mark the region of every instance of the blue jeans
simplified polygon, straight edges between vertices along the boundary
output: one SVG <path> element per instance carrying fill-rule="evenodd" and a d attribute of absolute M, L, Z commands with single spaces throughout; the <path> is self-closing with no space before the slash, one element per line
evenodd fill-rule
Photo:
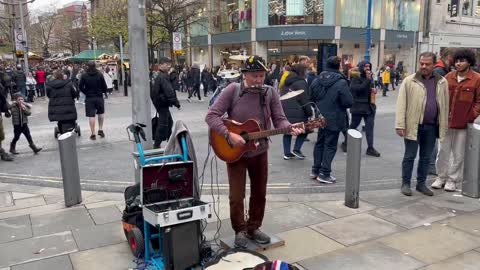
<path fill-rule="evenodd" d="M 291 153 L 291 147 L 292 135 L 284 135 L 283 138 L 283 144 L 284 154 L 286 155 Z M 296 151 L 300 151 L 303 144 L 307 136 L 307 134 L 305 133 L 297 136 L 297 138 L 296 138 L 293 150 Z"/>
<path fill-rule="evenodd" d="M 352 129 L 357 129 L 363 117 L 365 124 L 365 129 L 367 144 L 369 148 L 373 148 L 374 136 L 374 127 L 375 113 L 374 115 L 373 113 L 368 115 L 352 114 L 352 118 L 351 123 L 349 128 Z"/>
<path fill-rule="evenodd" d="M 417 141 L 410 140 L 406 139 L 404 140 L 405 146 L 405 150 L 404 157 L 402 163 L 402 178 L 403 184 L 407 184 L 410 185 L 411 181 L 414 162 L 418 151 L 419 153 L 419 160 L 417 168 L 417 187 L 425 184 L 427 176 L 431 157 L 437 136 L 438 125 L 425 125 L 427 124 L 418 126 Z"/>
<path fill-rule="evenodd" d="M 331 164 L 335 156 L 337 149 L 337 145 L 340 131 L 333 131 L 326 129 L 319 129 L 317 140 L 314 149 L 314 164 L 312 168 L 312 173 L 316 174 L 320 173 L 327 177 L 331 175 Z"/>

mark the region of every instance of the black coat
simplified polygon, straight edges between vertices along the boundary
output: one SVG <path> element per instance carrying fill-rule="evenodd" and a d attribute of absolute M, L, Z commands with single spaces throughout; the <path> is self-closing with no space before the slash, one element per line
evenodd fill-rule
<path fill-rule="evenodd" d="M 0 116 L 1 118 L 1 113 L 5 113 L 9 111 L 8 107 L 8 103 L 6 99 L 7 95 L 6 90 L 3 86 L 3 85 L 0 84 Z"/>
<path fill-rule="evenodd" d="M 368 79 L 362 76 L 351 77 L 350 88 L 354 100 L 354 104 L 350 109 L 351 114 L 368 115 L 374 113 L 374 106 L 371 102 L 371 88 L 372 80 Z"/>
<path fill-rule="evenodd" d="M 26 76 L 24 72 L 23 71 L 19 71 L 17 70 L 14 74 L 14 78 L 13 76 L 14 81 L 17 86 L 17 87 L 21 87 L 26 86 Z"/>
<path fill-rule="evenodd" d="M 187 77 L 187 86 L 195 88 L 200 86 L 200 70 L 197 68 L 192 67 L 190 71 L 188 72 Z"/>
<path fill-rule="evenodd" d="M 159 112 L 172 106 L 180 107 L 180 104 L 177 98 L 174 90 L 170 81 L 169 75 L 165 72 L 159 71 L 158 75 L 155 80 L 152 88 L 151 89 L 150 96 L 153 104 L 158 113 Z"/>
<path fill-rule="evenodd" d="M 178 72 L 174 70 L 170 73 L 169 78 L 171 83 L 174 90 L 178 90 L 180 89 L 178 73 Z"/>
<path fill-rule="evenodd" d="M 347 120 L 347 109 L 353 105 L 353 98 L 349 90 L 348 83 L 344 75 L 337 71 L 328 69 L 320 74 L 318 78 L 314 80 L 311 86 L 311 100 L 316 103 L 322 115 L 326 118 L 327 124 L 326 129 L 333 131 L 341 131 L 346 130 L 348 125 Z"/>
<path fill-rule="evenodd" d="M 85 94 L 86 98 L 97 97 L 103 97 L 103 94 L 107 92 L 107 86 L 104 78 L 102 74 L 97 70 L 87 70 L 87 72 L 82 75 L 79 84 L 79 90 Z"/>
<path fill-rule="evenodd" d="M 78 93 L 73 86 L 72 82 L 69 80 L 60 80 L 56 79 L 51 81 L 46 84 L 46 94 L 49 99 L 48 108 L 48 116 L 50 121 L 68 121 L 77 120 L 77 114 L 75 104 L 75 99 L 78 98 Z"/>
<path fill-rule="evenodd" d="M 285 85 L 280 94 L 282 95 L 286 94 L 289 90 L 293 91 L 300 90 L 304 90 L 305 92 L 293 98 L 282 101 L 282 106 L 285 114 L 290 123 L 294 123 L 303 122 L 308 120 L 308 117 L 312 116 L 312 112 L 310 106 L 306 105 L 309 101 L 308 90 L 308 86 L 306 81 L 295 73 L 291 71 L 285 82 Z"/>

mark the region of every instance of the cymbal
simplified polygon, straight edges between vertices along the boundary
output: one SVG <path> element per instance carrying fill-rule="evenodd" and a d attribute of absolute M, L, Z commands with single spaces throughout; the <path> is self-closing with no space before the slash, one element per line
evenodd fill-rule
<path fill-rule="evenodd" d="M 297 90 L 295 91 L 290 91 L 285 94 L 281 96 L 280 95 L 280 100 L 286 100 L 297 96 L 305 92 L 303 91 L 305 90 Z"/>

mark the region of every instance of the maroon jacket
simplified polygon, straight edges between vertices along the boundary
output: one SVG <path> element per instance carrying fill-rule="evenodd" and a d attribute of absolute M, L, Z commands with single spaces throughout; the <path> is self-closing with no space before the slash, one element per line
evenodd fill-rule
<path fill-rule="evenodd" d="M 260 105 L 260 98 L 259 94 L 251 93 L 249 92 L 245 93 L 232 104 L 235 98 L 236 93 L 236 84 L 232 83 L 225 88 L 209 110 L 206 117 L 206 121 L 209 127 L 220 134 L 224 134 L 227 130 L 222 120 L 223 120 L 225 113 L 228 113 L 229 119 L 242 123 L 250 119 L 254 119 L 261 123 L 261 127 L 271 128 L 271 119 L 275 128 L 286 128 L 291 126 L 285 115 L 277 92 L 273 89 L 268 90 L 273 92 L 270 104 L 267 104 L 267 110 L 265 110 L 265 117 L 262 111 L 265 105 Z M 244 156 L 249 157 L 255 156 L 268 150 L 268 140 L 261 140 L 257 150 L 253 153 L 248 153 Z M 266 126 L 264 117 L 267 119 Z"/>
<path fill-rule="evenodd" d="M 445 76 L 448 82 L 449 92 L 449 128 L 456 129 L 466 129 L 468 123 L 472 123 L 480 114 L 480 75 L 471 69 L 467 74 L 466 77 L 462 82 L 458 83 L 457 78 L 457 71 L 452 71 Z"/>

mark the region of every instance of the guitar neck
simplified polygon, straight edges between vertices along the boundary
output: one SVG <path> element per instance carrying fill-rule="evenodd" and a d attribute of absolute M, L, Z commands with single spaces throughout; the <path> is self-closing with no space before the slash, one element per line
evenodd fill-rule
<path fill-rule="evenodd" d="M 248 139 L 251 140 L 256 140 L 269 137 L 271 136 L 283 134 L 286 134 L 290 132 L 290 128 L 283 128 L 279 129 L 276 129 L 261 131 L 256 132 L 248 133 Z"/>

